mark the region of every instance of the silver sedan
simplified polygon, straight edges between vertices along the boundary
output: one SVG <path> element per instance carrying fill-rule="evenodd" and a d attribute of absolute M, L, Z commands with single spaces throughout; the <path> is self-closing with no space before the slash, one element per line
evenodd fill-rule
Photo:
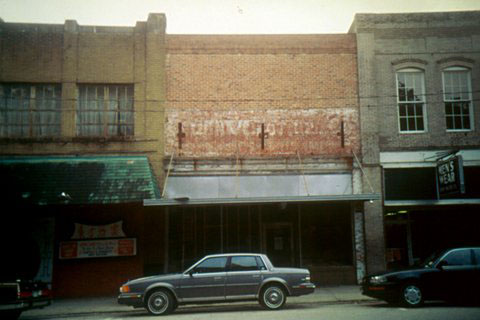
<path fill-rule="evenodd" d="M 206 256 L 182 273 L 170 275 L 161 275 L 131 280 L 121 286 L 118 300 L 120 304 L 128 305 L 138 308 L 145 307 L 152 315 L 165 315 L 175 310 L 179 304 L 214 302 L 231 302 L 249 300 L 258 300 L 261 305 L 270 310 L 277 310 L 283 307 L 288 296 L 299 296 L 314 292 L 315 286 L 310 280 L 310 273 L 308 269 L 292 268 L 275 268 L 266 255 L 247 253 L 245 254 L 222 254 Z"/>

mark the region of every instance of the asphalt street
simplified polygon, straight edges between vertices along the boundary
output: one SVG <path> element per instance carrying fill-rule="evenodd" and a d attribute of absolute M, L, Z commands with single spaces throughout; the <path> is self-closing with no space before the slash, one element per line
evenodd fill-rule
<path fill-rule="evenodd" d="M 335 304 L 291 304 L 279 311 L 268 311 L 255 304 L 245 305 L 205 306 L 194 306 L 180 307 L 171 315 L 164 317 L 150 316 L 143 308 L 126 312 L 94 313 L 76 314 L 65 314 L 47 318 L 24 315 L 19 319 L 30 320 L 54 319 L 115 320 L 126 319 L 130 320 L 157 319 L 164 319 L 213 320 L 217 319 L 242 320 L 250 319 L 273 320 L 306 320 L 310 319 L 333 320 L 356 319 L 360 320 L 383 319 L 394 320 L 398 319 L 433 320 L 480 320 L 480 306 L 454 306 L 441 303 L 431 303 L 420 309 L 408 309 L 389 306 L 382 302 L 372 301 L 353 304 L 351 303 L 345 304 L 341 303 Z"/>

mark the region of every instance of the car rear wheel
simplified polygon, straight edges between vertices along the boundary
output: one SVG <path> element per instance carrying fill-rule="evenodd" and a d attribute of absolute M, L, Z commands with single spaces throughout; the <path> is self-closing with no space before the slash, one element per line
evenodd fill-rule
<path fill-rule="evenodd" d="M 0 315 L 2 319 L 6 319 L 15 320 L 19 318 L 22 311 L 20 310 L 6 310 L 0 312 Z"/>
<path fill-rule="evenodd" d="M 169 291 L 163 289 L 161 290 L 157 290 L 151 293 L 148 297 L 146 301 L 146 308 L 149 313 L 153 315 L 164 315 L 168 314 L 174 310 L 175 301 L 172 295 Z"/>
<path fill-rule="evenodd" d="M 266 287 L 261 291 L 260 300 L 260 304 L 264 307 L 270 310 L 276 310 L 281 309 L 284 305 L 286 301 L 286 295 L 284 289 L 279 285 L 270 285 Z"/>
<path fill-rule="evenodd" d="M 400 293 L 400 300 L 402 305 L 406 307 L 419 307 L 423 305 L 424 299 L 423 293 L 421 287 L 417 284 L 413 283 L 409 283 L 405 285 L 404 285 Z"/>

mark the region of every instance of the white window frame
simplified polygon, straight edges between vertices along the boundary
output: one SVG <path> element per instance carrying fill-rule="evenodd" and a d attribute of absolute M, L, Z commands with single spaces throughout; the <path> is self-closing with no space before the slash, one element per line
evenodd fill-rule
<path fill-rule="evenodd" d="M 453 66 L 442 69 L 442 78 L 443 100 L 443 106 L 445 122 L 446 132 L 469 132 L 474 130 L 474 112 L 472 92 L 471 77 L 471 69 L 466 67 L 460 66 Z M 452 129 L 447 128 L 447 122 L 446 103 L 454 103 L 456 102 L 469 102 L 469 112 L 468 110 L 469 122 L 470 128 Z M 447 99 L 446 81 L 445 74 L 451 72 L 459 72 L 467 74 L 467 89 L 468 99 Z M 454 122 L 455 124 L 455 114 L 453 114 Z M 461 113 L 458 117 L 463 118 Z"/>
<path fill-rule="evenodd" d="M 397 104 L 396 106 L 397 110 L 398 128 L 398 132 L 402 134 L 423 133 L 428 132 L 427 107 L 425 91 L 425 74 L 424 70 L 417 68 L 404 68 L 396 71 L 395 75 L 396 83 L 396 90 Z M 422 97 L 424 99 L 417 101 L 400 101 L 399 90 L 399 81 L 398 77 L 401 72 L 406 74 L 411 73 L 416 73 L 421 74 L 421 92 L 418 96 Z M 402 130 L 401 123 L 402 118 L 407 118 L 407 127 L 409 116 L 401 116 L 400 111 L 400 104 L 419 104 L 421 103 L 422 106 L 423 130 Z M 417 116 L 412 116 L 415 118 Z"/>

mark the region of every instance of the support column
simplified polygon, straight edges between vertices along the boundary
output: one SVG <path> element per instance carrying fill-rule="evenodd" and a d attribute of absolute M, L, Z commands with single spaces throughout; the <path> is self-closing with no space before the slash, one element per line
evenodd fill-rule
<path fill-rule="evenodd" d="M 75 20 L 67 20 L 64 25 L 63 46 L 62 86 L 62 103 L 61 124 L 62 122 L 61 133 L 62 137 L 76 137 L 76 132 L 75 114 L 76 110 L 77 93 L 78 57 L 78 48 L 79 26 Z"/>
<path fill-rule="evenodd" d="M 376 64 L 374 48 L 375 46 L 375 35 L 371 32 L 357 32 L 357 50 L 360 114 L 360 125 L 362 146 L 360 158 L 364 171 L 364 175 L 362 178 L 363 190 L 367 190 L 382 194 L 382 169 L 380 165 L 380 160 L 378 127 L 382 120 L 378 118 L 379 102 L 377 96 L 376 77 Z M 373 273 L 385 270 L 385 247 L 382 200 L 376 200 L 371 203 L 367 201 L 364 206 L 364 216 L 366 271 L 368 273 Z"/>
<path fill-rule="evenodd" d="M 366 269 L 365 246 L 364 221 L 364 215 L 360 207 L 354 206 L 353 218 L 354 228 L 354 236 L 355 256 L 355 260 L 357 283 L 359 284 L 364 276 L 366 275 Z"/>
<path fill-rule="evenodd" d="M 143 25 L 138 25 L 138 29 L 139 33 L 136 37 L 136 45 L 141 44 L 144 39 L 144 47 L 135 51 L 137 55 L 135 67 L 140 69 L 135 72 L 140 85 L 134 94 L 143 102 L 139 105 L 143 110 L 142 118 L 137 120 L 135 124 L 140 126 L 149 141 L 147 144 L 152 144 L 151 149 L 158 151 L 149 155 L 149 160 L 152 167 L 158 180 L 159 185 L 163 185 L 163 181 L 165 174 L 163 165 L 163 161 L 165 153 L 164 143 L 165 139 L 164 133 L 166 100 L 166 34 L 166 18 L 164 14 L 150 14 L 146 23 L 144 37 L 141 33 Z M 167 150 L 168 154 L 172 154 L 175 150 Z"/>

